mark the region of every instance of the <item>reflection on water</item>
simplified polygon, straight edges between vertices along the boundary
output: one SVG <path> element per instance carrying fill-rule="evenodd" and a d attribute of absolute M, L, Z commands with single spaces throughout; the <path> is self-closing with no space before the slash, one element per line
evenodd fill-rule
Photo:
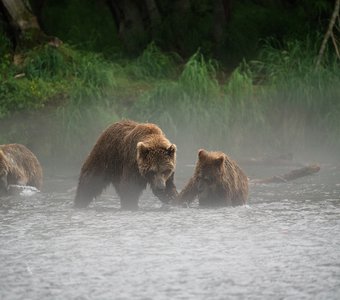
<path fill-rule="evenodd" d="M 0 299 L 213 299 L 339 299 L 340 288 L 340 173 L 327 168 L 315 176 L 302 178 L 289 184 L 256 185 L 250 188 L 249 207 L 201 209 L 194 204 L 190 209 L 165 207 L 147 191 L 140 201 L 141 210 L 133 212 L 120 211 L 118 200 L 107 193 L 87 210 L 75 210 L 71 208 L 75 190 L 68 191 L 77 181 L 49 179 L 47 191 L 27 198 L 10 197 L 0 200 Z"/>

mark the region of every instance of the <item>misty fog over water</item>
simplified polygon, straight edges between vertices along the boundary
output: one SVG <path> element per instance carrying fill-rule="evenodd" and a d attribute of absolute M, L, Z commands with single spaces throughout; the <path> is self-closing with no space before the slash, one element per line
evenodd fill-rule
<path fill-rule="evenodd" d="M 44 183 L 41 192 L 21 186 L 10 187 L 24 189 L 25 195 L 0 196 L 0 300 L 33 299 L 189 299 L 269 299 L 340 299 L 340 47 L 340 0 L 294 1 L 167 1 L 44 1 L 2 0 L 0 4 L 0 154 L 2 145 L 16 143 L 24 145 L 36 155 L 43 169 Z M 184 187 L 193 173 L 199 150 L 222 151 L 238 163 L 250 180 L 248 205 L 239 207 L 201 208 L 197 201 L 186 207 L 163 205 L 148 188 L 141 197 L 137 211 L 121 210 L 119 200 L 113 188 L 109 188 L 85 209 L 73 209 L 73 203 L 81 166 L 102 132 L 111 124 L 124 118 L 156 124 L 176 147 L 177 164 L 174 178 L 179 192 Z M 96 170 L 84 180 L 86 198 L 89 177 L 99 190 L 98 177 L 107 179 L 111 174 L 95 177 L 100 167 L 122 169 L 113 148 L 127 139 L 124 134 L 114 141 L 109 137 L 91 166 Z M 7 174 L 14 156 L 4 157 L 0 162 L 0 188 L 6 188 L 12 176 Z M 308 164 L 315 174 L 293 179 L 281 176 Z M 164 168 L 161 180 L 154 180 L 155 186 L 164 187 L 164 178 L 171 174 L 175 146 L 169 146 L 165 152 L 172 155 L 171 168 Z M 117 153 L 134 152 L 133 143 L 122 144 Z M 132 134 L 143 148 L 152 144 L 150 138 L 139 140 L 139 134 Z M 153 177 L 156 168 L 147 168 L 146 177 Z M 268 183 L 268 178 L 279 179 L 280 183 Z M 207 185 L 201 183 L 194 187 L 198 190 Z M 201 176 L 212 183 L 210 176 Z M 27 173 L 34 174 L 30 166 Z"/>
<path fill-rule="evenodd" d="M 202 209 L 194 202 L 190 208 L 164 207 L 149 191 L 145 191 L 140 201 L 140 210 L 132 212 L 119 210 L 119 200 L 110 188 L 86 210 L 73 210 L 72 206 L 78 172 L 66 177 L 51 173 L 45 180 L 45 189 L 42 193 L 27 197 L 4 197 L 0 204 L 0 299 L 338 299 L 340 292 L 340 170 L 327 165 L 316 175 L 302 178 L 289 183 L 251 185 L 248 207 Z M 283 173 L 288 169 L 250 167 L 244 170 L 251 176 L 267 173 Z M 177 183 L 179 190 L 192 173 L 192 167 L 178 166 Z"/>

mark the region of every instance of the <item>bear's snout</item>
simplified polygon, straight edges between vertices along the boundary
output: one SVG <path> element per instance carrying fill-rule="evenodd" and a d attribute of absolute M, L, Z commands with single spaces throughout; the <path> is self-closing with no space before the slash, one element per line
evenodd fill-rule
<path fill-rule="evenodd" d="M 166 182 L 164 178 L 160 176 L 158 177 L 156 176 L 153 181 L 154 188 L 158 189 L 159 190 L 164 190 L 166 187 Z"/>

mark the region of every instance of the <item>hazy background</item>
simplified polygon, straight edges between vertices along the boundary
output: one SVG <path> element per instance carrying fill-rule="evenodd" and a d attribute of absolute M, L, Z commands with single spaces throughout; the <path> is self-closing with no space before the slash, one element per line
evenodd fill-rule
<path fill-rule="evenodd" d="M 339 7 L 339 0 L 22 0 L 0 0 L 0 143 L 23 143 L 38 156 L 44 170 L 44 186 L 42 192 L 29 197 L 9 196 L 0 198 L 0 299 L 7 299 L 226 299 L 338 299 L 340 292 L 340 181 L 340 118 Z M 200 208 L 196 200 L 189 208 L 165 206 L 147 189 L 141 197 L 138 211 L 120 211 L 120 200 L 110 187 L 85 210 L 72 209 L 80 166 L 99 135 L 109 124 L 124 118 L 157 123 L 179 150 L 175 179 L 179 191 L 192 174 L 198 148 L 221 150 L 237 160 L 250 178 L 264 178 L 287 173 L 304 163 L 317 162 L 321 164 L 320 172 L 285 183 L 249 185 L 249 205 L 236 207 Z M 250 157 L 264 159 L 291 153 L 294 160 L 272 165 L 244 163 Z"/>
<path fill-rule="evenodd" d="M 77 0 L 65 1 L 42 0 L 15 1 L 11 4 L 21 4 L 39 25 L 32 30 L 21 29 L 7 8 L 5 0 L 0 3 L 0 143 L 23 143 L 33 150 L 46 167 L 58 168 L 71 167 L 78 169 L 99 135 L 111 122 L 126 118 L 157 123 L 177 146 L 179 162 L 194 162 L 198 148 L 223 151 L 238 159 L 252 157 L 277 156 L 281 154 L 292 153 L 295 160 L 302 161 L 338 162 L 340 150 L 340 67 L 338 54 L 339 38 L 338 14 L 330 37 L 321 56 L 319 52 L 333 12 L 335 1 L 326 0 L 310 1 L 234 1 L 230 0 L 174 1 L 163 0 L 138 2 L 130 0 L 112 1 Z M 60 45 L 51 42 L 52 37 L 57 37 L 64 43 Z"/>

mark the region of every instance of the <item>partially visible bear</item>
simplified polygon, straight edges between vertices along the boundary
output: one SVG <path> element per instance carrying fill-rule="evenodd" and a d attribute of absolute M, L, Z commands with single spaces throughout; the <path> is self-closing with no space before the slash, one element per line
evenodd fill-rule
<path fill-rule="evenodd" d="M 191 203 L 197 196 L 199 201 L 199 206 L 234 206 L 246 204 L 248 196 L 248 178 L 235 162 L 222 152 L 209 152 L 201 148 L 198 153 L 198 160 L 195 169 L 194 174 L 187 184 L 180 193 L 177 201 L 180 203 Z"/>
<path fill-rule="evenodd" d="M 138 199 L 148 184 L 150 184 L 152 191 L 162 202 L 167 203 L 174 199 L 178 196 L 174 181 L 174 173 L 176 162 L 176 146 L 170 143 L 160 128 L 153 124 L 149 123 L 139 123 L 129 120 L 123 120 L 109 126 L 100 136 L 83 165 L 81 169 L 74 205 L 79 208 L 85 207 L 106 188 L 109 184 L 113 184 L 120 198 L 121 209 L 134 209 L 138 208 Z"/>
<path fill-rule="evenodd" d="M 7 194 L 10 185 L 26 185 L 35 187 L 40 190 L 42 186 L 43 175 L 41 166 L 38 160 L 34 154 L 28 149 L 24 145 L 18 144 L 5 144 L 0 146 L 0 194 Z"/>

